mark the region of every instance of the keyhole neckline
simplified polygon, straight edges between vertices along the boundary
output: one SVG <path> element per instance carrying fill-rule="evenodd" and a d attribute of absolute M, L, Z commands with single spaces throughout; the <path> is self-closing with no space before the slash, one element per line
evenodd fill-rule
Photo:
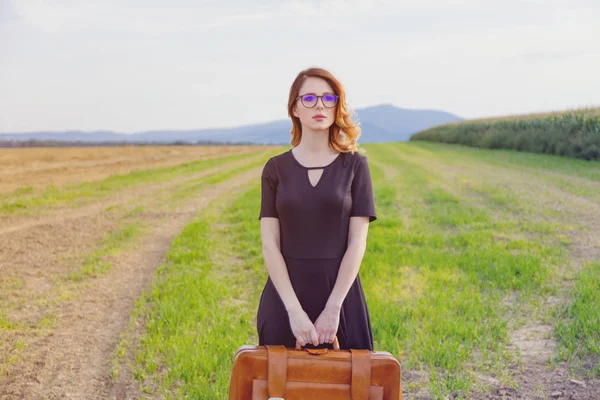
<path fill-rule="evenodd" d="M 292 149 L 289 150 L 290 155 L 294 161 L 297 165 L 304 169 L 310 170 L 311 169 L 325 169 L 331 166 L 337 162 L 341 157 L 343 153 L 341 152 L 339 153 L 333 161 L 328 164 L 324 166 L 308 167 L 303 165 L 297 160 L 292 151 Z"/>

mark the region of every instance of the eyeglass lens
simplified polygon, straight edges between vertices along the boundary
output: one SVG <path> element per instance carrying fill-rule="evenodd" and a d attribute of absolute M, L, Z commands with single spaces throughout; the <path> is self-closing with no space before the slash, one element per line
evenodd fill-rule
<path fill-rule="evenodd" d="M 315 106 L 319 98 L 321 98 L 324 106 L 330 108 L 336 105 L 338 98 L 336 95 L 331 95 L 331 94 L 320 96 L 310 94 L 305 95 L 301 96 L 301 100 L 304 106 L 309 108 Z"/>

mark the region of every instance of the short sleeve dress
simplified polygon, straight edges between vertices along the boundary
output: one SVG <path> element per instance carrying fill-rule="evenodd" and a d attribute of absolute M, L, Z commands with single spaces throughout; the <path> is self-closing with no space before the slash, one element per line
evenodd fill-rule
<path fill-rule="evenodd" d="M 261 179 L 261 204 L 259 218 L 274 217 L 279 219 L 281 252 L 293 287 L 301 305 L 314 324 L 323 310 L 337 279 L 338 271 L 348 244 L 348 231 L 351 216 L 369 216 L 369 223 L 377 219 L 370 172 L 367 158 L 359 153 L 341 153 L 329 165 L 317 167 L 306 167 L 299 163 L 290 150 L 272 157 L 265 164 Z M 337 336 L 341 349 L 373 349 L 373 340 L 369 314 L 360 279 L 359 273 L 346 296 L 342 305 Z M 290 348 L 296 346 L 296 339 L 291 330 L 288 312 L 269 276 L 261 295 L 257 315 L 257 328 L 260 345 L 280 344 Z M 322 175 L 314 188 L 307 174 L 309 169 L 323 169 Z M 322 344 L 318 346 L 331 348 L 331 344 Z"/>

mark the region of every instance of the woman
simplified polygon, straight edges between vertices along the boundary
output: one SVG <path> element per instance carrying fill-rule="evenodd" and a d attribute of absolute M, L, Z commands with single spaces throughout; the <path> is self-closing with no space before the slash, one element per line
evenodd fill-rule
<path fill-rule="evenodd" d="M 294 148 L 270 158 L 262 171 L 260 216 L 263 254 L 269 276 L 261 296 L 257 317 L 259 345 L 278 344 L 288 347 L 302 346 L 331 348 L 336 335 L 341 349 L 374 349 L 369 315 L 358 272 L 366 247 L 369 223 L 376 219 L 371 179 L 367 158 L 357 153 L 356 141 L 360 134 L 359 127 L 351 121 L 345 102 L 345 91 L 339 81 L 325 69 L 311 68 L 299 73 L 289 92 L 288 113 L 293 123 L 291 144 Z"/>

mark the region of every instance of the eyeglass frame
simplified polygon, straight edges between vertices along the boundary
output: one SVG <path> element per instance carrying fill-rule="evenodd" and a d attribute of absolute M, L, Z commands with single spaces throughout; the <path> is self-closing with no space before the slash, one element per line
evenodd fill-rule
<path fill-rule="evenodd" d="M 296 99 L 297 101 L 300 97 L 302 105 L 307 108 L 313 108 L 318 104 L 320 98 L 321 102 L 325 108 L 332 108 L 336 107 L 339 101 L 339 95 L 335 94 L 327 93 L 329 94 L 319 95 L 321 96 L 311 93 L 304 93 L 306 94 L 297 96 Z M 316 97 L 317 99 L 314 105 L 310 107 L 307 107 L 304 103 L 302 99 L 303 96 L 305 96 L 306 95 L 312 95 Z M 334 105 L 331 107 L 326 106 L 323 100 L 324 95 L 325 96 L 335 96 L 336 100 Z"/>

